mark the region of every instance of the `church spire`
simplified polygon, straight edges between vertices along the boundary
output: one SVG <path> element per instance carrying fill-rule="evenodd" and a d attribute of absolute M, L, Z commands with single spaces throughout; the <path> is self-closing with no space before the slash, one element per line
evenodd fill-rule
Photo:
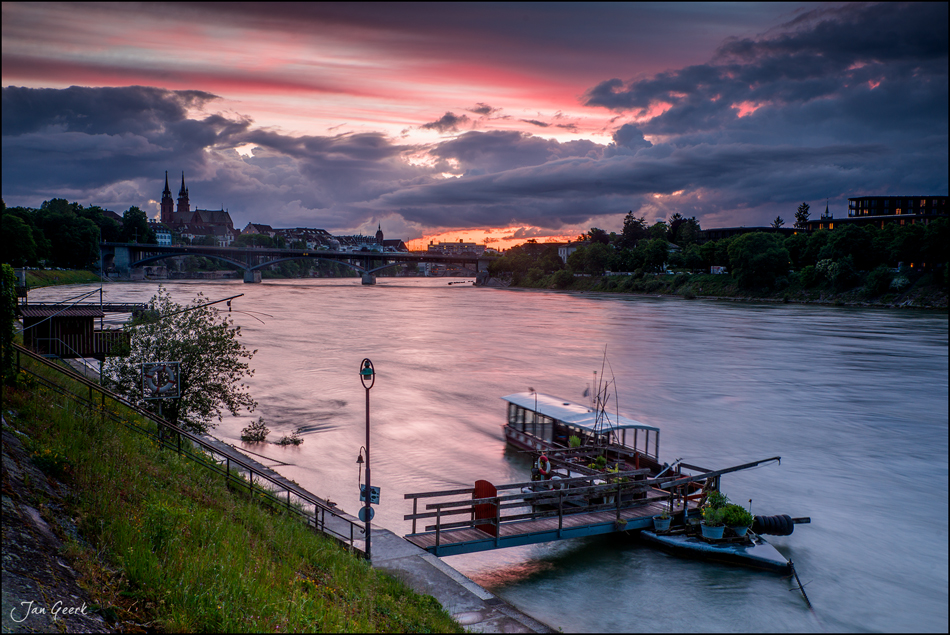
<path fill-rule="evenodd" d="M 189 212 L 190 208 L 188 196 L 188 191 L 185 186 L 184 175 L 182 171 L 182 183 L 180 191 L 179 190 L 177 211 L 178 213 Z"/>
<path fill-rule="evenodd" d="M 160 207 L 160 216 L 161 222 L 171 227 L 173 220 L 173 207 L 174 205 L 170 189 L 168 183 L 168 174 L 166 170 L 165 179 L 165 187 L 162 196 Z"/>

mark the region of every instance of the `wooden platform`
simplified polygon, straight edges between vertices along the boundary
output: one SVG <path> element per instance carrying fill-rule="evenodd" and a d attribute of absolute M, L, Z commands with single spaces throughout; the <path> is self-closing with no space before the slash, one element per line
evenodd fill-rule
<path fill-rule="evenodd" d="M 438 532 L 426 532 L 407 535 L 406 540 L 438 556 L 455 555 L 508 547 L 634 530 L 653 529 L 653 515 L 659 515 L 666 506 L 665 502 L 655 501 L 638 506 L 620 510 L 620 520 L 626 520 L 625 524 L 617 522 L 617 512 L 613 510 L 587 513 L 579 513 L 520 521 L 501 523 L 497 538 L 475 528 L 449 529 Z M 696 509 L 695 503 L 690 502 L 690 512 Z M 678 507 L 677 513 L 682 513 L 682 507 Z"/>

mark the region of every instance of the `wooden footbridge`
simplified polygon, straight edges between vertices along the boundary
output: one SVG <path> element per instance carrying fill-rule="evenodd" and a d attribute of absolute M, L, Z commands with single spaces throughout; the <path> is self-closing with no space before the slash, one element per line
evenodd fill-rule
<path fill-rule="evenodd" d="M 477 481 L 473 488 L 406 494 L 404 498 L 413 500 L 413 512 L 403 518 L 412 521 L 412 532 L 404 537 L 414 544 L 438 556 L 455 555 L 508 547 L 635 530 L 653 528 L 653 517 L 666 509 L 682 523 L 699 514 L 705 487 L 718 488 L 719 477 L 723 474 L 749 468 L 779 458 L 772 458 L 714 471 L 680 463 L 679 467 L 698 470 L 697 474 L 685 475 L 678 469 L 676 474 L 648 479 L 648 468 L 554 480 L 522 482 L 495 486 L 486 481 Z M 417 521 L 433 522 L 418 530 Z M 425 501 L 425 511 L 419 511 L 419 500 Z"/>

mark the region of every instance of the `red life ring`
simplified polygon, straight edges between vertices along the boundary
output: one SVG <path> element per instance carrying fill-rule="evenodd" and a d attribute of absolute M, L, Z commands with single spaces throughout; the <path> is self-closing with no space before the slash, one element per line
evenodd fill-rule
<path fill-rule="evenodd" d="M 540 474 L 544 476 L 548 476 L 551 469 L 550 465 L 550 461 L 547 456 L 542 454 L 538 457 L 537 466 Z"/>

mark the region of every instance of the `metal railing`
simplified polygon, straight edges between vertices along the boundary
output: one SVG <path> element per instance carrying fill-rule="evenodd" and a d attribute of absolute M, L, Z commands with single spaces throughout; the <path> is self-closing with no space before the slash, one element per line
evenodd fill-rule
<path fill-rule="evenodd" d="M 334 540 L 357 555 L 365 558 L 365 551 L 356 545 L 357 537 L 364 531 L 361 522 L 294 484 L 278 480 L 234 451 L 226 451 L 201 437 L 169 422 L 131 403 L 123 397 L 108 390 L 71 369 L 57 364 L 21 346 L 14 344 L 17 372 L 26 372 L 38 383 L 100 414 L 103 419 L 108 418 L 148 437 L 165 447 L 224 477 L 228 487 L 246 488 L 249 494 L 260 496 L 263 500 L 303 519 L 310 527 Z M 106 407 L 108 400 L 147 421 L 145 426 L 130 417 L 123 417 L 116 410 Z M 60 382 L 45 376 L 23 362 L 35 363 L 43 368 L 55 371 Z"/>

